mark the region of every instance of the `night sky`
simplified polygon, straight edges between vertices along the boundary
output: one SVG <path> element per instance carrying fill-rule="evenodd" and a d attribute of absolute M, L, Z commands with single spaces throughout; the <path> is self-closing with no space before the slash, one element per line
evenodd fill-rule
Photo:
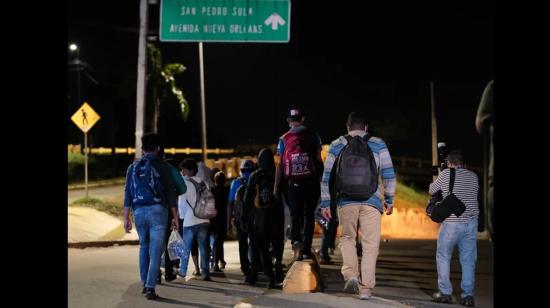
<path fill-rule="evenodd" d="M 434 80 L 439 138 L 453 148 L 462 148 L 470 165 L 481 165 L 481 138 L 475 131 L 474 120 L 481 94 L 488 81 L 494 78 L 494 10 L 492 1 L 438 1 L 292 1 L 290 43 L 204 43 L 208 147 L 233 147 L 241 144 L 273 144 L 287 128 L 285 117 L 288 106 L 295 103 L 303 106 L 307 125 L 318 131 L 324 144 L 345 133 L 345 119 L 350 110 L 366 111 L 375 134 L 385 139 L 392 154 L 430 159 L 431 151 L 430 106 L 430 80 Z M 90 132 L 90 143 L 94 146 L 134 146 L 135 100 L 139 14 L 139 1 L 83 1 L 70 1 L 68 9 L 68 42 L 77 42 L 81 48 L 80 58 L 94 69 L 89 72 L 100 84 L 95 85 L 83 74 L 81 83 L 82 101 L 87 100 L 102 118 Z M 179 118 L 177 102 L 169 99 L 163 107 L 160 131 L 167 146 L 186 147 L 200 147 L 200 100 L 198 43 L 163 43 L 156 41 L 162 52 L 164 64 L 178 61 L 188 69 L 176 78 L 192 108 L 186 124 Z M 68 71 L 69 113 L 73 113 L 81 103 L 76 101 L 76 73 Z M 149 27 L 152 35 L 158 35 L 159 12 L 158 5 L 150 5 Z M 70 123 L 68 137 L 70 143 L 82 143 L 82 133 Z"/>

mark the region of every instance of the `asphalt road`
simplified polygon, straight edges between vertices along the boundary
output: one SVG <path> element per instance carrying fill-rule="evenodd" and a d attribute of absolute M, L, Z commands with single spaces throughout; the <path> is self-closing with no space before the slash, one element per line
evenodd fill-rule
<path fill-rule="evenodd" d="M 179 278 L 171 282 L 157 286 L 157 292 L 161 298 L 156 301 L 146 300 L 141 293 L 138 268 L 138 246 L 117 246 L 105 248 L 68 249 L 68 299 L 69 307 L 171 307 L 175 305 L 186 307 L 292 307 L 308 308 L 343 307 L 463 307 L 457 304 L 438 304 L 430 302 L 430 295 L 436 291 L 437 277 L 435 262 L 435 240 L 392 240 L 381 243 L 376 275 L 377 285 L 373 292 L 375 299 L 368 302 L 358 300 L 351 295 L 342 293 L 343 282 L 340 272 L 341 264 L 322 266 L 321 272 L 325 285 L 324 293 L 298 294 L 284 294 L 279 290 L 266 289 L 267 279 L 261 275 L 256 287 L 242 284 L 238 260 L 237 241 L 225 242 L 226 269 L 223 274 L 212 274 L 213 282 L 206 282 L 193 278 L 185 279 Z M 488 240 L 479 240 L 478 245 L 478 264 L 476 274 L 476 307 L 487 308 L 493 307 L 493 254 L 491 244 Z M 455 254 L 451 268 L 451 275 L 455 297 L 460 293 L 460 267 Z M 285 249 L 285 259 L 289 260 L 292 254 L 288 242 Z M 315 238 L 314 247 L 319 247 L 319 238 Z M 336 249 L 335 262 L 341 259 Z M 192 272 L 192 261 L 188 271 Z"/>

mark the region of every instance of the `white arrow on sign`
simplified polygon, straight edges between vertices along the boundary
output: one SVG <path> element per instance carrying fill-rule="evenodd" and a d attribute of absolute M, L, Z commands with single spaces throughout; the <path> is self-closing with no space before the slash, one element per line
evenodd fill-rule
<path fill-rule="evenodd" d="M 282 26 L 286 24 L 285 20 L 281 18 L 280 14 L 274 13 L 268 17 L 265 21 L 265 25 L 269 26 L 271 23 L 272 29 L 273 30 L 277 30 L 279 25 L 281 25 Z"/>

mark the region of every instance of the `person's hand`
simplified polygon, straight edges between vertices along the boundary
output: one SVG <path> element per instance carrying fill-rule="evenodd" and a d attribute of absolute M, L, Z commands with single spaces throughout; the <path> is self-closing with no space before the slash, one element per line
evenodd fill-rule
<path fill-rule="evenodd" d="M 321 213 L 322 215 L 327 221 L 331 219 L 332 218 L 330 208 L 321 208 Z"/>
<path fill-rule="evenodd" d="M 125 217 L 124 220 L 124 228 L 126 233 L 130 233 L 130 232 L 132 229 L 132 224 L 130 219 L 128 218 L 130 217 Z"/>
<path fill-rule="evenodd" d="M 390 204 L 384 203 L 386 210 L 385 209 L 386 215 L 391 215 L 393 211 L 393 204 Z"/>
<path fill-rule="evenodd" d="M 175 218 L 173 218 L 172 221 L 172 230 L 178 231 L 179 229 L 179 220 Z"/>

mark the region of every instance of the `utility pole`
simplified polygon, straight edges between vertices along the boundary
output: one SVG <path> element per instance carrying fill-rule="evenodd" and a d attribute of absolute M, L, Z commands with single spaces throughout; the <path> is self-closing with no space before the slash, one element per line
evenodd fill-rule
<path fill-rule="evenodd" d="M 432 141 L 432 165 L 434 166 L 438 166 L 438 162 L 437 139 L 437 125 L 435 107 L 435 103 L 434 84 L 433 79 L 430 83 L 431 106 L 431 119 Z M 433 178 L 434 182 L 436 180 L 437 176 L 434 175 Z"/>
<path fill-rule="evenodd" d="M 207 129 L 206 122 L 205 98 L 204 79 L 204 66 L 203 47 L 203 43 L 199 41 L 199 47 L 200 69 L 200 74 L 201 96 L 201 133 L 202 155 L 202 160 L 206 165 L 207 153 L 207 148 L 206 127 Z"/>
<path fill-rule="evenodd" d="M 148 30 L 148 0 L 140 0 L 140 28 L 138 48 L 138 71 L 137 80 L 136 103 L 136 116 L 135 139 L 135 160 L 142 158 L 141 146 L 142 148 L 141 139 L 144 132 L 145 109 L 146 91 L 145 79 L 146 73 L 146 38 Z"/>

